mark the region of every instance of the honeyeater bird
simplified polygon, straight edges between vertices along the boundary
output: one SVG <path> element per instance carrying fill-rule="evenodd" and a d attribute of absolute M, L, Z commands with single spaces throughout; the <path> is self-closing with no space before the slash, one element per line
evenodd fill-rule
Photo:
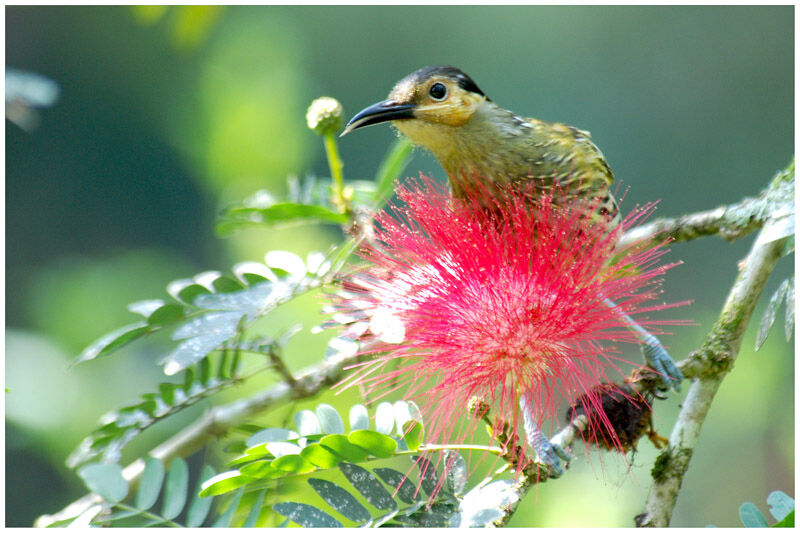
<path fill-rule="evenodd" d="M 454 195 L 461 196 L 463 185 L 477 179 L 488 185 L 487 191 L 497 190 L 493 185 L 516 185 L 533 186 L 532 191 L 549 191 L 556 184 L 560 185 L 567 201 L 577 197 L 594 203 L 593 216 L 614 229 L 620 220 L 616 202 L 609 190 L 614 176 L 603 155 L 591 140 L 589 133 L 568 125 L 522 117 L 495 104 L 466 73 L 452 66 L 434 66 L 420 69 L 400 80 L 386 99 L 359 112 L 348 124 L 342 135 L 361 127 L 389 121 L 413 142 L 431 151 L 446 171 Z"/>
<path fill-rule="evenodd" d="M 526 194 L 537 194 L 559 185 L 567 202 L 575 199 L 586 200 L 591 208 L 588 215 L 593 221 L 607 225 L 609 231 L 619 225 L 620 217 L 616 201 L 610 191 L 613 180 L 613 174 L 602 153 L 592 141 L 589 133 L 569 125 L 522 117 L 494 103 L 465 72 L 451 66 L 431 66 L 417 70 L 397 82 L 387 98 L 358 112 L 347 125 L 342 135 L 366 126 L 389 122 L 414 143 L 431 151 L 447 173 L 452 193 L 458 197 L 463 196 L 464 185 L 480 179 L 490 194 L 507 187 L 525 187 Z M 658 340 L 625 315 L 630 328 L 639 336 L 647 362 L 660 376 L 663 383 L 678 389 L 682 375 Z M 619 312 L 614 303 L 607 300 L 610 312 Z M 542 438 L 537 432 L 533 440 Z"/>

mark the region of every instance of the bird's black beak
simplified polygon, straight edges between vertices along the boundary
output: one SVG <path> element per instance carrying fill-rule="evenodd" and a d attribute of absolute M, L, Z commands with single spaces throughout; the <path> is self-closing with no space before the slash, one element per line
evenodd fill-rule
<path fill-rule="evenodd" d="M 364 109 L 355 115 L 348 123 L 340 136 L 343 136 L 356 129 L 367 126 L 394 120 L 414 118 L 413 113 L 414 108 L 413 104 L 400 103 L 393 100 L 385 100 Z"/>

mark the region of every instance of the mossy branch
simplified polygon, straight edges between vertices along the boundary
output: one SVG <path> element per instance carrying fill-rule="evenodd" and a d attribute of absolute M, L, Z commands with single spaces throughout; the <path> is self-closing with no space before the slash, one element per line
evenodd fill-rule
<path fill-rule="evenodd" d="M 730 370 L 739 352 L 743 336 L 756 304 L 770 274 L 781 255 L 785 239 L 772 240 L 767 242 L 757 239 L 743 263 L 739 274 L 728 296 L 719 318 L 706 338 L 701 348 L 690 355 L 684 368 L 692 368 L 696 376 L 690 387 L 670 436 L 668 445 L 657 459 L 652 472 L 654 483 L 651 488 L 644 512 L 635 518 L 636 525 L 642 527 L 668 527 L 684 476 L 687 470 L 703 424 L 720 384 Z"/>

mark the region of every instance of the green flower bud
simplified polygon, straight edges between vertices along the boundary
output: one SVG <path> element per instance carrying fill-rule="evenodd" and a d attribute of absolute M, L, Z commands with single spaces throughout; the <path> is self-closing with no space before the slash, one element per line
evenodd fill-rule
<path fill-rule="evenodd" d="M 335 99 L 330 97 L 321 97 L 314 100 L 309 107 L 307 111 L 306 118 L 308 127 L 319 135 L 332 134 L 337 132 L 341 129 L 343 121 L 342 119 L 343 111 L 342 105 Z"/>

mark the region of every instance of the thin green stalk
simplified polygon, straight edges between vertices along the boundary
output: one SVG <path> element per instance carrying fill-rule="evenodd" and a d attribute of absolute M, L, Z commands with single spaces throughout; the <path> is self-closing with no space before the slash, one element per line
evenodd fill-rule
<path fill-rule="evenodd" d="M 332 203 L 342 212 L 346 212 L 346 202 L 344 194 L 343 171 L 343 164 L 338 152 L 338 146 L 333 132 L 328 132 L 323 135 L 325 149 L 333 183 L 333 194 Z"/>

